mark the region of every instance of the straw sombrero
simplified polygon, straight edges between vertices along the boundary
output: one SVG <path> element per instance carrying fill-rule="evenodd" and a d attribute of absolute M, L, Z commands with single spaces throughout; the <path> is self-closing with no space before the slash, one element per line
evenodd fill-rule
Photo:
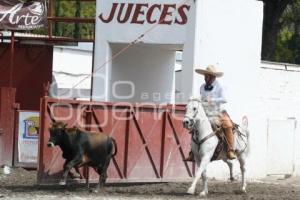
<path fill-rule="evenodd" d="M 223 76 L 223 72 L 218 71 L 214 65 L 208 65 L 206 69 L 195 69 L 195 73 L 196 72 L 202 75 L 209 74 L 214 76 L 219 77 Z"/>

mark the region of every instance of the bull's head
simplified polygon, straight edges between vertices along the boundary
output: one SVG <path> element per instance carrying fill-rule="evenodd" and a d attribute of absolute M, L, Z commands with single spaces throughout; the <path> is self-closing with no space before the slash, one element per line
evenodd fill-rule
<path fill-rule="evenodd" d="M 52 126 L 49 128 L 50 136 L 47 146 L 50 147 L 54 147 L 55 145 L 59 145 L 61 142 L 66 129 L 67 124 L 63 122 L 56 122 L 50 125 Z"/>

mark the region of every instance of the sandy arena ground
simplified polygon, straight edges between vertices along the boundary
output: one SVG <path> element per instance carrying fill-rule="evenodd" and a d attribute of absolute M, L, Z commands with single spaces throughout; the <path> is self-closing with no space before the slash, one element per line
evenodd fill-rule
<path fill-rule="evenodd" d="M 201 198 L 197 195 L 194 196 L 186 194 L 186 191 L 190 184 L 191 183 L 163 183 L 141 184 L 108 184 L 106 187 L 104 192 L 97 194 L 89 193 L 89 192 L 84 184 L 71 185 L 67 187 L 59 186 L 36 186 L 36 171 L 28 171 L 21 168 L 16 168 L 11 170 L 11 175 L 4 175 L 2 169 L 0 169 L 0 199 L 26 199 L 30 200 L 45 199 L 97 199 L 126 199 L 130 200 L 137 199 L 187 199 L 189 200 Z M 261 200 L 265 199 L 286 200 L 291 199 L 296 200 L 300 199 L 300 178 L 292 178 L 286 179 L 271 178 L 261 181 L 248 183 L 247 194 L 242 194 L 238 191 L 240 184 L 239 182 L 231 182 L 209 181 L 209 194 L 206 199 L 228 200 L 237 199 Z M 198 195 L 201 186 L 200 182 L 197 191 Z"/>

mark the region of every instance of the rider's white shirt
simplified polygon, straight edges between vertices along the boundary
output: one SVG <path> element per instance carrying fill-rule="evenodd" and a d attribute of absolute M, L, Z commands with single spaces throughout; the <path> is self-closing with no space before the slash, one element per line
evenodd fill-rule
<path fill-rule="evenodd" d="M 220 111 L 224 110 L 224 105 L 222 104 L 226 103 L 226 100 L 224 95 L 224 91 L 222 87 L 216 79 L 212 84 L 213 88 L 211 91 L 205 90 L 205 83 L 201 85 L 200 90 L 201 100 L 205 102 L 207 102 L 210 100 L 211 103 L 207 103 L 203 103 L 204 108 L 209 118 L 210 117 L 219 115 Z"/>

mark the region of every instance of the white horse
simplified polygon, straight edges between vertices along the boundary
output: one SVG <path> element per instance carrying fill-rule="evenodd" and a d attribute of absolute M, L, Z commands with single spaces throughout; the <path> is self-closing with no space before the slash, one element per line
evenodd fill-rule
<path fill-rule="evenodd" d="M 201 176 L 202 178 L 204 188 L 200 195 L 201 196 L 206 196 L 208 193 L 206 170 L 207 166 L 211 161 L 219 141 L 219 139 L 213 130 L 210 122 L 206 114 L 202 104 L 208 103 L 206 102 L 201 102 L 201 100 L 197 98 L 191 98 L 188 103 L 186 107 L 186 112 L 185 116 L 183 120 L 183 126 L 188 129 L 192 133 L 192 137 L 191 148 L 198 168 L 196 172 L 194 180 L 186 193 L 194 194 L 196 185 Z M 245 167 L 246 161 L 246 157 L 248 153 L 248 140 L 249 132 L 245 127 L 241 131 L 239 127 L 238 134 L 235 132 L 234 136 L 235 140 L 235 150 L 240 166 L 242 177 L 242 192 L 246 193 L 246 184 L 245 175 L 246 171 Z M 222 150 L 216 160 L 222 160 L 228 164 L 230 171 L 230 179 L 233 180 L 232 169 L 232 163 L 227 160 L 226 150 Z"/>

